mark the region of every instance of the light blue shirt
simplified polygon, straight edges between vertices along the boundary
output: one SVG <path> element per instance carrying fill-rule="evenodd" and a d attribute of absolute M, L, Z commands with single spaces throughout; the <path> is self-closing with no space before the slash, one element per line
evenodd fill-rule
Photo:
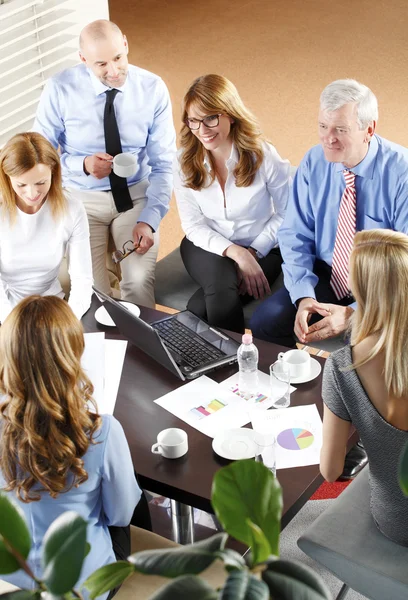
<path fill-rule="evenodd" d="M 309 150 L 301 162 L 295 176 L 291 197 L 288 203 L 285 219 L 278 233 L 279 244 L 284 261 L 283 268 L 285 285 L 294 304 L 299 298 L 308 297 L 315 298 L 314 290 L 319 278 L 312 272 L 316 257 L 331 266 L 336 234 L 340 202 L 345 188 L 345 180 L 342 171 L 346 168 L 343 164 L 329 162 L 325 159 L 322 147 L 318 145 Z M 357 231 L 378 228 L 385 228 L 408 233 L 408 150 L 376 135 L 371 140 L 366 157 L 356 166 L 349 170 L 356 174 L 355 180 L 357 204 L 357 213 L 356 217 Z"/>
<path fill-rule="evenodd" d="M 35 575 L 41 578 L 41 547 L 45 532 L 54 520 L 64 512 L 72 510 L 78 513 L 88 522 L 87 540 L 92 547 L 84 562 L 79 582 L 76 587 L 78 590 L 83 581 L 99 567 L 116 561 L 111 542 L 108 526 L 128 526 L 135 507 L 141 496 L 141 491 L 136 481 L 129 449 L 122 427 L 113 416 L 103 415 L 103 425 L 94 438 L 97 443 L 90 445 L 84 457 L 84 467 L 88 474 L 88 480 L 53 499 L 48 493 L 43 493 L 40 501 L 25 503 L 18 501 L 14 493 L 9 493 L 23 512 L 28 525 L 32 540 L 32 547 L 28 562 Z M 29 589 L 33 587 L 32 581 L 22 570 L 9 575 L 1 575 L 3 579 L 15 585 Z M 4 487 L 4 481 L 0 471 L 0 489 Z"/>
<path fill-rule="evenodd" d="M 176 148 L 171 103 L 166 85 L 159 76 L 130 64 L 126 81 L 115 98 L 114 105 L 123 152 L 130 152 L 137 157 L 138 169 L 135 175 L 127 180 L 129 186 L 148 178 L 147 203 L 138 220 L 148 223 L 155 231 L 167 211 L 172 191 L 172 163 Z M 87 191 L 100 191 L 111 190 L 109 177 L 98 179 L 85 173 L 83 169 L 84 158 L 98 152 L 106 152 L 103 121 L 107 87 L 83 64 L 79 64 L 56 75 L 47 82 L 41 97 L 33 129 L 44 135 L 56 148 L 60 147 L 64 186 Z"/>

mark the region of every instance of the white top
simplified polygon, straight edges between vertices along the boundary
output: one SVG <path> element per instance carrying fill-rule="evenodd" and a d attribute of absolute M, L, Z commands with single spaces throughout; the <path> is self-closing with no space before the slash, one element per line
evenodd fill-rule
<path fill-rule="evenodd" d="M 14 306 L 22 299 L 32 294 L 65 296 L 58 278 L 59 268 L 65 254 L 68 260 L 68 268 L 71 281 L 71 290 L 68 303 L 79 320 L 90 307 L 93 283 L 88 221 L 82 202 L 65 192 L 67 200 L 67 209 L 64 215 L 56 221 L 51 212 L 48 199 L 36 214 L 28 214 L 17 208 L 15 223 L 10 224 L 8 216 L 0 215 L 0 321 L 3 322 Z"/>
<path fill-rule="evenodd" d="M 216 177 L 210 186 L 197 191 L 184 187 L 179 161 L 182 150 L 178 153 L 173 165 L 174 186 L 177 203 L 182 226 L 187 238 L 195 245 L 215 254 L 222 255 L 231 242 L 247 247 L 251 246 L 265 257 L 277 244 L 277 232 L 283 220 L 291 186 L 290 162 L 282 159 L 271 144 L 263 143 L 264 159 L 255 176 L 253 183 L 248 187 L 237 187 L 233 173 L 238 161 L 238 152 L 233 144 L 230 157 L 226 162 L 228 174 L 225 186 L 225 207 L 223 191 Z M 204 163 L 209 172 L 211 167 L 207 157 Z"/>

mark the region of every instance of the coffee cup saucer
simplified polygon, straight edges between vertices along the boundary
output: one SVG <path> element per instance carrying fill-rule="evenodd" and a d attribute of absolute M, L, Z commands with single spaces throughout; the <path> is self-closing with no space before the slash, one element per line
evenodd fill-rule
<path fill-rule="evenodd" d="M 251 429 L 247 428 L 238 428 L 236 429 L 224 430 L 215 436 L 212 443 L 213 450 L 220 456 L 225 459 L 234 460 L 253 458 L 255 455 L 256 445 L 254 439 L 255 432 Z"/>
<path fill-rule="evenodd" d="M 94 317 L 96 321 L 100 324 L 106 326 L 115 327 L 116 325 L 103 305 L 96 310 Z M 120 301 L 120 303 L 136 316 L 140 316 L 140 310 L 138 306 L 132 303 L 125 301 Z"/>
<path fill-rule="evenodd" d="M 312 357 L 310 357 L 310 369 L 308 374 L 298 377 L 291 377 L 290 382 L 292 384 L 296 384 L 305 383 L 311 381 L 320 375 L 322 368 L 321 363 Z"/>

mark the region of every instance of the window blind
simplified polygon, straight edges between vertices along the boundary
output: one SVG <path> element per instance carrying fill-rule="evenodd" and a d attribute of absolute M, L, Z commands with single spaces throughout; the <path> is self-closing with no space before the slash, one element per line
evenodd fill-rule
<path fill-rule="evenodd" d="M 56 73 L 78 63 L 77 44 L 79 28 L 75 15 L 76 11 L 71 0 L 0 0 L 0 148 L 14 134 L 29 130 L 32 126 L 41 92 L 47 79 Z"/>

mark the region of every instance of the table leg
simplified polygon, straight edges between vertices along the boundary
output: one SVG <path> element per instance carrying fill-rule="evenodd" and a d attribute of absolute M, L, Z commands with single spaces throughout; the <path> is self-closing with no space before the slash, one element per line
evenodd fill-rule
<path fill-rule="evenodd" d="M 193 509 L 189 506 L 174 500 L 171 500 L 171 508 L 172 520 L 173 536 L 175 541 L 180 544 L 192 544 L 194 541 L 194 526 Z"/>

